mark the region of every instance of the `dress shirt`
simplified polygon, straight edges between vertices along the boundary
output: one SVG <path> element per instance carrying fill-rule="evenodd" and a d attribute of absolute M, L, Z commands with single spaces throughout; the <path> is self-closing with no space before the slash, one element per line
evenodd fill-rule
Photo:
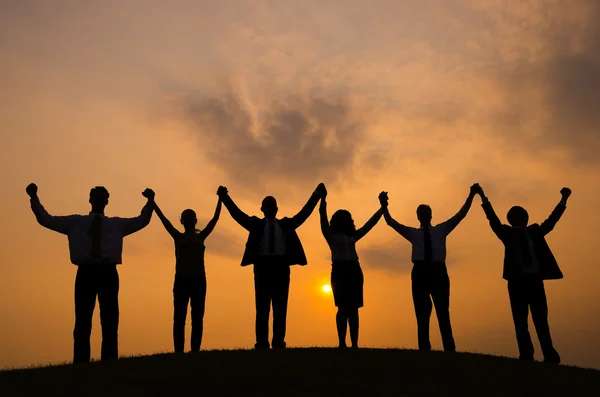
<path fill-rule="evenodd" d="M 32 198 L 31 207 L 39 224 L 47 228 L 68 236 L 71 263 L 76 265 L 105 264 L 122 264 L 123 238 L 128 235 L 137 232 L 149 224 L 153 210 L 153 206 L 149 203 L 144 206 L 139 216 L 131 218 L 109 217 L 91 212 L 87 215 L 52 216 L 45 209 L 38 198 Z M 96 216 L 102 216 L 101 231 L 101 246 L 99 259 L 92 256 L 92 223 Z"/>
<path fill-rule="evenodd" d="M 448 220 L 435 226 L 427 226 L 430 232 L 432 248 L 432 262 L 445 262 L 446 258 L 446 238 L 464 218 L 467 214 L 473 201 L 468 199 L 458 213 Z M 421 261 L 425 261 L 425 230 L 423 227 L 417 228 L 410 227 L 400 224 L 392 219 L 389 225 L 401 234 L 406 239 L 412 243 L 412 254 L 411 258 L 413 262 Z"/>
<path fill-rule="evenodd" d="M 285 237 L 282 229 L 277 220 L 275 219 L 264 218 L 264 228 L 261 240 L 260 247 L 260 255 L 267 256 L 283 256 L 286 254 L 286 250 Z M 269 252 L 269 240 L 271 236 L 271 233 L 275 233 L 275 239 L 274 252 L 272 253 Z"/>

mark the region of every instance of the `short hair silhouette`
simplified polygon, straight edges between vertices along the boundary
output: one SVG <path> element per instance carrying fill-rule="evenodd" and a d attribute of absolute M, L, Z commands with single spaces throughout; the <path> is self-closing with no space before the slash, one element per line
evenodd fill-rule
<path fill-rule="evenodd" d="M 94 196 L 96 197 L 101 195 L 105 197 L 107 200 L 110 196 L 108 190 L 103 186 L 96 186 L 90 190 L 90 197 Z"/>
<path fill-rule="evenodd" d="M 418 220 L 422 223 L 427 223 L 431 222 L 432 216 L 432 210 L 430 206 L 425 204 L 422 204 L 418 206 L 417 211 L 416 210 Z"/>
<path fill-rule="evenodd" d="M 276 215 L 278 211 L 277 203 L 276 199 L 272 196 L 266 196 L 263 200 L 261 206 L 261 210 L 264 214 L 266 217 L 275 218 Z"/>
<path fill-rule="evenodd" d="M 523 207 L 519 206 L 514 206 L 507 212 L 507 220 L 511 226 L 516 227 L 526 227 L 528 223 L 528 213 Z"/>
<path fill-rule="evenodd" d="M 181 224 L 187 229 L 191 229 L 196 227 L 197 221 L 197 216 L 194 210 L 190 209 L 187 209 L 182 212 L 180 220 Z M 198 228 L 195 232 L 199 232 Z"/>
<path fill-rule="evenodd" d="M 349 236 L 354 236 L 356 233 L 356 228 L 350 212 L 344 209 L 340 209 L 333 214 L 330 222 L 329 229 L 331 233 L 341 233 L 345 234 Z"/>

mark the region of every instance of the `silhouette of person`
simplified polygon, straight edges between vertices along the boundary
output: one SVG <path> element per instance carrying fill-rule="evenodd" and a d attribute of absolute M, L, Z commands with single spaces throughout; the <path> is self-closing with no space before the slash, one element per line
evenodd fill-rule
<path fill-rule="evenodd" d="M 508 211 L 507 218 L 510 226 L 502 224 L 481 188 L 478 192 L 482 199 L 482 206 L 492 230 L 505 246 L 505 253 L 503 271 L 503 277 L 507 282 L 509 297 L 519 351 L 521 360 L 534 360 L 534 348 L 528 329 L 528 318 L 530 309 L 534 324 L 542 350 L 545 362 L 560 364 L 560 356 L 553 346 L 548 321 L 548 311 L 544 280 L 562 279 L 563 275 L 554 256 L 545 239 L 546 235 L 552 231 L 566 209 L 566 203 L 572 192 L 569 188 L 564 188 L 560 191 L 562 199 L 546 220 L 540 224 L 534 224 L 528 225 L 529 219 L 527 211 L 519 206 L 514 206 Z"/>
<path fill-rule="evenodd" d="M 336 316 L 336 323 L 339 342 L 339 348 L 347 348 L 346 341 L 347 325 L 349 325 L 352 348 L 358 348 L 359 328 L 359 316 L 358 309 L 364 306 L 363 295 L 364 278 L 355 246 L 357 241 L 364 237 L 377 223 L 383 214 L 383 209 L 387 204 L 387 200 L 381 200 L 381 207 L 362 227 L 357 230 L 352 217 L 349 211 L 341 209 L 334 213 L 330 222 L 328 221 L 326 195 L 321 198 L 321 203 L 319 207 L 321 230 L 331 250 L 332 261 L 331 284 L 335 304 L 338 309 Z"/>
<path fill-rule="evenodd" d="M 476 184 L 471 187 L 467 200 L 456 215 L 446 221 L 435 226 L 431 225 L 432 211 L 428 205 L 422 204 L 417 207 L 417 217 L 420 223 L 420 228 L 407 227 L 399 223 L 392 218 L 387 207 L 384 208 L 384 218 L 387 224 L 412 244 L 412 256 L 413 268 L 411 273 L 413 302 L 417 321 L 418 341 L 419 350 L 427 351 L 431 350 L 429 334 L 429 327 L 432 308 L 432 300 L 436 311 L 444 350 L 453 353 L 456 349 L 452 331 L 449 311 L 450 297 L 450 282 L 445 261 L 446 257 L 446 238 L 466 216 L 471 206 L 478 185 Z"/>
<path fill-rule="evenodd" d="M 104 186 L 98 186 L 91 189 L 89 199 L 92 211 L 87 215 L 52 216 L 43 207 L 37 195 L 37 186 L 33 183 L 27 186 L 26 191 L 30 198 L 32 210 L 39 224 L 49 229 L 68 236 L 71 262 L 78 267 L 75 282 L 75 325 L 73 333 L 74 341 L 73 362 L 90 362 L 90 338 L 92 327 L 92 319 L 97 297 L 99 302 L 102 333 L 101 360 L 118 359 L 118 337 L 119 307 L 118 303 L 119 281 L 117 266 L 122 263 L 123 238 L 142 229 L 149 224 L 153 210 L 154 192 L 148 188 L 141 194 L 148 199 L 139 216 L 131 218 L 107 217 L 104 213 L 110 195 Z"/>
<path fill-rule="evenodd" d="M 249 232 L 249 236 L 240 266 L 254 265 L 254 272 L 256 319 L 255 327 L 256 339 L 255 349 L 285 348 L 286 323 L 291 265 L 307 265 L 307 260 L 302 245 L 296 231 L 310 216 L 321 197 L 326 194 L 325 185 L 320 183 L 304 207 L 292 218 L 285 217 L 280 219 L 276 218 L 278 210 L 276 198 L 268 196 L 263 199 L 261 209 L 264 215 L 262 219 L 255 216 L 249 216 L 239 209 L 230 197 L 226 188 L 222 186 L 218 189 L 217 193 L 234 220 Z M 273 308 L 273 336 L 271 346 L 268 339 L 269 335 L 268 325 L 271 303 Z"/>
<path fill-rule="evenodd" d="M 176 268 L 173 290 L 174 315 L 173 320 L 173 331 L 174 349 L 176 353 L 183 353 L 185 341 L 185 326 L 189 302 L 191 309 L 191 351 L 196 352 L 200 351 L 203 333 L 203 320 L 205 309 L 206 291 L 207 287 L 204 260 L 205 246 L 204 242 L 214 229 L 218 221 L 221 209 L 221 200 L 219 199 L 213 217 L 203 230 L 196 229 L 197 219 L 196 214 L 192 209 L 187 209 L 182 212 L 180 221 L 184 228 L 183 234 L 175 228 L 162 212 L 155 202 L 154 210 L 166 229 L 173 239 L 175 244 Z"/>

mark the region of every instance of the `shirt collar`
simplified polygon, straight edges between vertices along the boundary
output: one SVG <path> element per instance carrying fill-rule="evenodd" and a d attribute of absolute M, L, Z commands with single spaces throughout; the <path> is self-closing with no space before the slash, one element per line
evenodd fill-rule
<path fill-rule="evenodd" d="M 91 216 L 100 215 L 103 219 L 105 216 L 105 214 L 103 213 L 97 213 L 90 211 L 89 214 Z"/>

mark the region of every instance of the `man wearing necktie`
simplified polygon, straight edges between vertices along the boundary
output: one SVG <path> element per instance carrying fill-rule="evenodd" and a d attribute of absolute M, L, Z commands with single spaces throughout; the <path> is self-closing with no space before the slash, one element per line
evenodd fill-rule
<path fill-rule="evenodd" d="M 244 254 L 240 266 L 254 265 L 254 272 L 256 319 L 255 326 L 256 340 L 255 349 L 286 348 L 285 340 L 288 297 L 290 280 L 290 265 L 306 265 L 307 261 L 303 248 L 296 231 L 308 218 L 321 198 L 326 194 L 325 186 L 320 183 L 303 208 L 293 217 L 276 218 L 278 210 L 276 198 L 270 196 L 264 197 L 261 208 L 265 218 L 249 216 L 239 209 L 230 197 L 226 188 L 222 186 L 218 189 L 217 193 L 234 220 L 247 230 L 249 234 Z M 270 345 L 268 325 L 271 304 L 273 308 L 273 337 Z"/>
<path fill-rule="evenodd" d="M 74 362 L 90 362 L 90 341 L 93 313 L 97 297 L 100 308 L 100 318 L 102 330 L 101 360 L 118 358 L 118 337 L 119 307 L 118 303 L 119 281 L 117 267 L 122 261 L 123 238 L 142 229 L 149 224 L 153 210 L 154 191 L 147 189 L 142 193 L 148 200 L 138 217 L 129 218 L 107 217 L 103 213 L 109 198 L 109 192 L 102 186 L 93 187 L 90 192 L 89 202 L 92 208 L 89 215 L 52 216 L 44 209 L 37 195 L 37 186 L 31 183 L 26 190 L 30 198 L 32 210 L 39 224 L 47 228 L 68 236 L 71 263 L 78 267 L 75 283 L 75 308 L 74 347 L 73 358 Z"/>
<path fill-rule="evenodd" d="M 429 327 L 433 304 L 436 310 L 444 351 L 454 352 L 456 348 L 453 336 L 449 312 L 450 298 L 450 282 L 445 261 L 446 257 L 446 238 L 466 216 L 470 208 L 479 185 L 475 184 L 471 188 L 467 200 L 458 213 L 448 220 L 435 226 L 431 226 L 432 210 L 428 205 L 419 205 L 417 209 L 417 217 L 420 223 L 420 228 L 413 228 L 400 224 L 392 218 L 387 207 L 385 207 L 384 216 L 386 223 L 412 244 L 412 261 L 414 265 L 411 273 L 413 302 L 417 321 L 418 341 L 419 350 L 430 351 L 431 347 L 429 335 Z M 380 200 L 387 201 L 387 195 Z"/>
<path fill-rule="evenodd" d="M 544 284 L 544 280 L 562 279 L 563 275 L 554 256 L 545 240 L 545 236 L 552 231 L 566 209 L 566 203 L 572 192 L 569 188 L 562 188 L 561 193 L 562 199 L 547 219 L 540 224 L 534 224 L 528 225 L 529 218 L 526 210 L 519 206 L 512 207 L 507 214 L 507 220 L 511 226 L 502 224 L 481 188 L 478 192 L 482 199 L 482 207 L 489 221 L 490 227 L 505 246 L 503 277 L 507 282 L 511 308 L 519 352 L 519 359 L 524 360 L 534 360 L 534 348 L 528 328 L 528 318 L 530 309 L 545 362 L 559 364 L 561 360 L 559 354 L 554 348 L 548 324 L 548 310 Z"/>

